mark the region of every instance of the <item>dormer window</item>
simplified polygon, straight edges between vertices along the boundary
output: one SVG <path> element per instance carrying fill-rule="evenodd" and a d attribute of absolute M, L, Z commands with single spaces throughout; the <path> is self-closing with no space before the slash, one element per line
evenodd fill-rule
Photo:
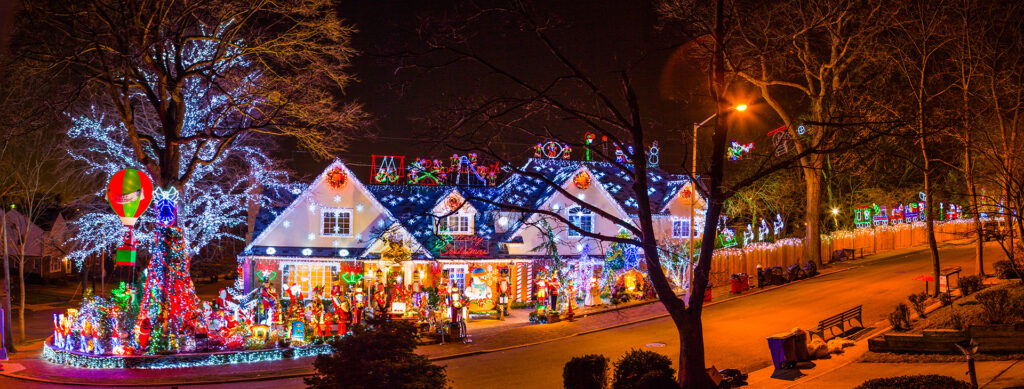
<path fill-rule="evenodd" d="M 593 233 L 594 231 L 594 217 L 592 211 L 578 206 L 573 206 L 568 209 L 567 213 L 567 217 L 570 223 L 582 230 Z M 569 228 L 566 234 L 570 237 L 579 237 L 583 235 L 575 229 Z"/>
<path fill-rule="evenodd" d="M 456 213 L 448 216 L 439 218 L 438 221 L 438 233 L 452 235 L 469 235 L 473 233 L 473 224 L 472 215 L 460 213 Z"/>
<path fill-rule="evenodd" d="M 321 210 L 321 236 L 334 236 L 347 237 L 352 236 L 352 217 L 353 213 L 351 209 L 339 208 L 333 208 L 323 207 Z"/>

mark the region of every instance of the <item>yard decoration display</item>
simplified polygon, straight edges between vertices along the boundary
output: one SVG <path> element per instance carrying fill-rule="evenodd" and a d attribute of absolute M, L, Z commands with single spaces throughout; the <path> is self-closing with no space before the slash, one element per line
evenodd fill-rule
<path fill-rule="evenodd" d="M 374 175 L 371 181 L 376 184 L 393 184 L 400 183 L 404 175 L 404 156 L 382 155 L 372 155 L 371 170 Z"/>
<path fill-rule="evenodd" d="M 561 158 L 566 160 L 570 158 L 572 149 L 569 145 L 554 141 L 550 141 L 542 143 L 537 143 L 534 148 L 534 157 L 539 158 L 557 159 Z"/>
<path fill-rule="evenodd" d="M 660 155 L 659 157 L 660 150 L 657 141 L 653 141 L 647 152 L 648 160 L 648 165 L 647 163 L 648 168 L 657 168 L 660 163 Z"/>
<path fill-rule="evenodd" d="M 447 176 L 442 162 L 438 159 L 430 160 L 423 158 L 417 158 L 409 168 L 409 178 L 408 183 L 411 185 L 442 185 L 446 180 Z"/>
<path fill-rule="evenodd" d="M 735 141 L 731 141 L 731 145 L 727 150 L 727 155 L 732 161 L 736 161 L 743 158 L 747 154 L 751 152 L 754 148 L 754 143 L 741 144 Z"/>
<path fill-rule="evenodd" d="M 590 175 L 587 171 L 584 170 L 579 172 L 574 176 L 573 181 L 574 184 L 578 189 L 585 190 L 589 188 L 592 182 L 592 179 Z"/>
<path fill-rule="evenodd" d="M 872 211 L 870 207 L 864 206 L 854 208 L 854 224 L 856 228 L 860 228 L 869 227 L 872 223 Z"/>
<path fill-rule="evenodd" d="M 339 189 L 343 187 L 347 180 L 347 178 L 343 170 L 339 167 L 335 167 L 326 173 L 326 179 L 331 188 L 335 189 Z"/>
<path fill-rule="evenodd" d="M 115 265 L 133 266 L 136 261 L 136 242 L 134 238 L 133 229 L 138 219 L 147 209 L 153 199 L 153 188 L 152 181 L 144 172 L 134 169 L 123 169 L 114 174 L 107 187 L 107 200 L 126 228 L 123 238 L 123 244 L 116 249 Z"/>
<path fill-rule="evenodd" d="M 887 225 L 889 224 L 889 215 L 887 211 L 885 206 L 878 206 L 877 204 L 873 204 L 874 215 L 872 218 L 873 225 L 877 227 Z"/>

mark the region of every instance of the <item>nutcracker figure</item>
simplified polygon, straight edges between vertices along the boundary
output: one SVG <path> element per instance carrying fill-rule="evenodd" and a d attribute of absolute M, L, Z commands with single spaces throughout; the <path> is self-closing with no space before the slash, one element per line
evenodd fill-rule
<path fill-rule="evenodd" d="M 536 282 L 536 298 L 538 302 L 542 304 L 546 304 L 548 299 L 548 292 L 547 281 L 545 277 L 541 275 Z"/>
<path fill-rule="evenodd" d="M 353 310 L 352 325 L 356 325 L 360 324 L 366 304 L 366 296 L 361 287 L 356 287 L 353 296 Z"/>
<path fill-rule="evenodd" d="M 498 284 L 498 310 L 499 320 L 503 320 L 504 317 L 508 315 L 509 295 L 510 291 L 510 287 L 509 283 L 507 279 L 501 279 Z"/>
<path fill-rule="evenodd" d="M 551 278 L 547 282 L 549 305 L 551 310 L 558 310 L 558 294 L 560 286 L 560 282 L 555 274 L 552 274 Z"/>

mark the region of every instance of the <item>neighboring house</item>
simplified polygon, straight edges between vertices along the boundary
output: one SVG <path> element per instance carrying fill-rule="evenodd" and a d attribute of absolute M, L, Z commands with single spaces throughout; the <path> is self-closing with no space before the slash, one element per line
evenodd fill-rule
<path fill-rule="evenodd" d="M 48 210 L 38 217 L 37 223 L 29 223 L 26 217 L 15 209 L 10 209 L 6 213 L 7 255 L 11 260 L 12 267 L 18 267 L 18 260 L 22 254 L 22 244 L 24 240 L 25 270 L 25 275 L 37 274 L 44 279 L 63 276 L 71 271 L 66 256 L 68 227 L 67 222 L 61 210 Z"/>
<path fill-rule="evenodd" d="M 554 235 L 559 256 L 566 259 L 579 258 L 583 250 L 596 263 L 604 260 L 609 244 L 584 237 L 552 218 L 532 211 L 542 209 L 558 213 L 575 224 L 599 234 L 617 235 L 622 229 L 611 221 L 577 205 L 538 178 L 515 174 L 497 186 L 363 185 L 341 161 L 335 161 L 303 191 L 282 195 L 281 207 L 261 209 L 254 228 L 254 238 L 240 256 L 247 291 L 262 279 L 278 287 L 297 284 L 307 296 L 315 286 L 375 279 L 389 274 L 400 275 L 407 284 L 435 285 L 443 277 L 459 288 L 470 288 L 470 278 L 485 274 L 489 284 L 500 277 L 509 280 L 514 301 L 529 301 L 537 272 L 550 264 L 552 253 L 541 247 Z M 638 209 L 634 191 L 628 177 L 610 163 L 531 158 L 522 168 L 559 184 L 571 195 L 635 225 Z M 690 199 L 686 196 L 694 194 L 687 177 L 667 173 L 655 167 L 649 171 L 649 191 L 659 240 L 665 243 L 683 243 L 688 236 Z M 697 228 L 702 228 L 703 198 L 696 194 Z M 511 204 L 521 210 L 499 209 L 497 204 Z M 406 256 L 396 261 L 395 253 L 402 253 Z"/>

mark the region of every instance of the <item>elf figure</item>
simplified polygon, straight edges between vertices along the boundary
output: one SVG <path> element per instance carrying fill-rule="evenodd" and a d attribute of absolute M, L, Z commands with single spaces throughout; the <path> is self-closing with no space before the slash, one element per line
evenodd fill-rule
<path fill-rule="evenodd" d="M 542 303 L 547 303 L 548 296 L 548 292 L 547 281 L 542 275 L 536 282 L 536 297 L 537 301 Z"/>

